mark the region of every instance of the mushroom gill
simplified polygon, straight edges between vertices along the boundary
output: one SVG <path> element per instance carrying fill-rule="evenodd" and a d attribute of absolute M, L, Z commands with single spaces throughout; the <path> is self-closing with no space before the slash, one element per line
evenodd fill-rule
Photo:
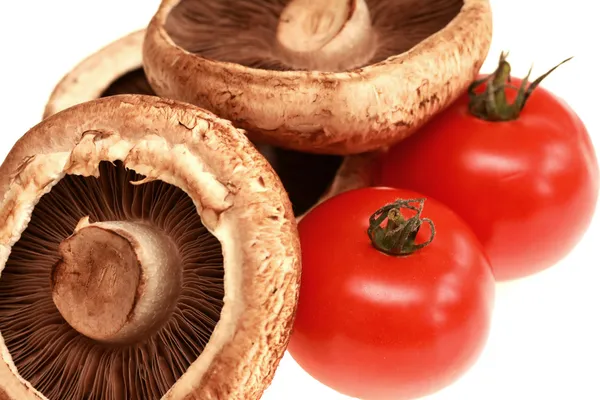
<path fill-rule="evenodd" d="M 272 70 L 307 70 L 338 71 L 349 70 L 380 62 L 392 56 L 406 52 L 417 44 L 445 27 L 460 12 L 464 0 L 337 0 L 327 1 L 295 0 L 235 0 L 226 2 L 215 0 L 181 0 L 171 11 L 164 26 L 174 43 L 188 51 L 209 59 L 240 64 L 248 67 Z"/>
<path fill-rule="evenodd" d="M 101 162 L 99 178 L 66 175 L 35 206 L 30 222 L 12 251 L 0 278 L 0 331 L 20 375 L 50 400 L 86 399 L 91 400 L 157 399 L 162 397 L 200 355 L 220 317 L 224 293 L 223 257 L 220 243 L 203 225 L 193 202 L 181 189 L 160 181 L 140 182 L 144 177 L 123 167 L 122 163 Z M 149 254 L 139 254 L 129 248 L 135 241 L 122 232 L 128 232 L 153 244 Z M 165 259 L 169 267 L 161 276 L 159 269 L 137 268 L 141 256 L 151 263 Z M 163 254 L 156 236 L 166 239 Z M 144 298 L 144 292 L 153 291 L 153 298 Z"/>

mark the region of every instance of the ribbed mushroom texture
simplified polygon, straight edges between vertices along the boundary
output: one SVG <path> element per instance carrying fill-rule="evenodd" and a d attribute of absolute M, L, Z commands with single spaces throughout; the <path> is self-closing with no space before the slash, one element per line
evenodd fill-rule
<path fill-rule="evenodd" d="M 282 147 L 309 152 L 346 155 L 373 151 L 396 143 L 415 131 L 463 93 L 477 74 L 487 55 L 492 35 L 492 19 L 488 0 L 259 0 L 164 0 L 147 29 L 147 35 L 144 41 L 143 63 L 149 82 L 158 95 L 185 101 L 210 110 L 246 130 L 252 139 Z"/>
<path fill-rule="evenodd" d="M 457 15 L 463 4 L 462 0 L 340 0 L 321 1 L 315 0 L 235 0 L 231 1 L 205 0 L 181 0 L 170 13 L 165 25 L 166 31 L 176 44 L 189 51 L 210 59 L 241 64 L 249 67 L 278 70 L 299 70 L 344 71 L 376 63 L 406 51 L 445 26 Z"/>
<path fill-rule="evenodd" d="M 49 399 L 159 399 L 167 391 L 201 353 L 218 321 L 223 301 L 223 260 L 220 242 L 204 227 L 191 199 L 180 188 L 157 181 L 136 185 L 131 183 L 143 181 L 144 177 L 124 168 L 122 163 L 101 162 L 99 178 L 66 175 L 36 206 L 27 228 L 13 247 L 0 279 L 0 331 L 20 375 Z M 142 238 L 152 240 L 143 249 L 158 260 L 168 255 L 167 268 L 140 272 L 140 262 L 130 240 L 120 232 L 96 223 L 101 221 L 135 225 L 119 227 L 127 233 L 136 228 L 150 230 L 165 238 L 154 238 L 146 232 L 138 233 Z M 140 312 L 154 312 L 149 321 L 133 321 Z M 148 292 L 154 295 L 149 301 L 164 300 L 158 304 L 140 304 Z M 164 273 L 157 278 L 150 276 L 151 272 Z M 156 289 L 142 286 L 161 284 Z M 85 223 L 76 231 L 76 227 L 82 219 Z M 141 330 L 132 332 L 130 328 L 141 326 Z"/>
<path fill-rule="evenodd" d="M 287 345 L 297 301 L 300 271 L 299 245 L 291 205 L 275 173 L 244 135 L 229 123 L 192 106 L 147 96 L 114 96 L 78 105 L 45 119 L 18 142 L 0 168 L 0 296 L 0 398 L 14 400 L 37 399 L 63 400 L 188 399 L 258 399 L 269 383 Z"/>

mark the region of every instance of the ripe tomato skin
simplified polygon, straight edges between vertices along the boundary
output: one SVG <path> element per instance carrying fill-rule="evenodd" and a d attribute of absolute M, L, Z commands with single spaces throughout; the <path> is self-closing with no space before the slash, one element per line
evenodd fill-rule
<path fill-rule="evenodd" d="M 469 114 L 467 95 L 455 103 L 408 139 L 392 147 L 379 163 L 374 181 L 376 185 L 407 188 L 432 196 L 450 207 L 468 223 L 485 247 L 497 280 L 502 281 L 525 277 L 550 267 L 567 255 L 579 241 L 591 222 L 598 196 L 598 164 L 590 138 L 582 122 L 569 106 L 542 87 L 538 87 L 531 96 L 517 120 L 505 122 L 486 122 Z M 522 80 L 512 77 L 513 85 L 519 86 Z M 511 101 L 515 93 L 511 91 L 506 93 Z"/>
<path fill-rule="evenodd" d="M 392 399 L 397 400 L 417 398 L 437 391 L 455 381 L 476 361 L 487 340 L 495 292 L 494 281 L 490 266 L 481 245 L 466 224 L 449 209 L 431 198 L 426 200 L 422 217 L 433 219 L 437 234 L 429 245 L 407 256 L 391 256 L 374 249 L 366 232 L 371 214 L 381 207 L 400 198 L 417 198 L 422 196 L 411 191 L 386 188 L 366 188 L 350 191 L 334 197 L 316 207 L 298 223 L 302 250 L 303 270 L 298 310 L 288 351 L 301 367 L 320 382 L 344 394 L 366 400 Z M 426 241 L 431 230 L 424 224 L 417 237 L 417 242 Z"/>

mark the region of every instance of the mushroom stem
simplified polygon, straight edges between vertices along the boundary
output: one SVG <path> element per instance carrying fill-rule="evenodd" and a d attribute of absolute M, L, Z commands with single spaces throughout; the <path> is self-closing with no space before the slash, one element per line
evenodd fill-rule
<path fill-rule="evenodd" d="M 326 71 L 341 71 L 360 67 L 368 63 L 372 58 L 376 49 L 374 32 L 372 26 L 369 10 L 365 0 L 292 0 L 285 8 L 280 16 L 277 32 L 277 41 L 282 60 L 293 68 Z"/>
<path fill-rule="evenodd" d="M 54 265 L 52 272 L 52 293 L 53 301 L 63 317 L 74 329 L 94 340 L 113 343 L 128 343 L 153 333 L 167 320 L 176 303 L 182 284 L 182 273 L 179 253 L 174 243 L 161 231 L 145 223 L 118 221 L 91 223 L 86 216 L 78 224 L 73 234 L 59 245 L 60 260 Z"/>

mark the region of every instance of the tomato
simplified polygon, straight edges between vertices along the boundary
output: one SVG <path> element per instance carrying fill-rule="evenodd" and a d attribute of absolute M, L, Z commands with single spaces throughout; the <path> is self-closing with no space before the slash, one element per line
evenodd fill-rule
<path fill-rule="evenodd" d="M 491 268 L 480 244 L 470 229 L 456 214 L 434 199 L 426 199 L 422 213 L 423 222 L 413 242 L 425 245 L 433 232 L 425 217 L 433 221 L 435 232 L 432 242 L 407 255 L 391 255 L 376 248 L 367 233 L 370 217 L 375 211 L 399 198 L 405 199 L 422 198 L 420 194 L 411 191 L 387 188 L 364 188 L 343 193 L 323 202 L 304 217 L 298 225 L 302 251 L 303 270 L 297 314 L 288 350 L 297 363 L 315 379 L 341 393 L 363 399 L 411 399 L 435 392 L 455 381 L 477 360 L 487 340 L 495 292 Z M 402 214 L 410 218 L 416 211 L 404 210 Z"/>
<path fill-rule="evenodd" d="M 410 138 L 392 147 L 379 162 L 374 180 L 376 185 L 407 188 L 429 195 L 444 203 L 460 215 L 471 227 L 485 247 L 497 280 L 510 280 L 530 275 L 552 266 L 568 254 L 579 241 L 591 222 L 598 196 L 598 164 L 590 138 L 582 122 L 570 107 L 547 90 L 539 87 L 533 91 L 516 119 L 505 121 L 487 121 L 476 117 L 469 112 L 469 96 L 466 94 Z M 507 100 L 512 103 L 518 91 L 506 89 Z M 513 77 L 512 84 L 518 87 L 524 81 Z M 475 93 L 486 89 L 485 85 Z"/>

